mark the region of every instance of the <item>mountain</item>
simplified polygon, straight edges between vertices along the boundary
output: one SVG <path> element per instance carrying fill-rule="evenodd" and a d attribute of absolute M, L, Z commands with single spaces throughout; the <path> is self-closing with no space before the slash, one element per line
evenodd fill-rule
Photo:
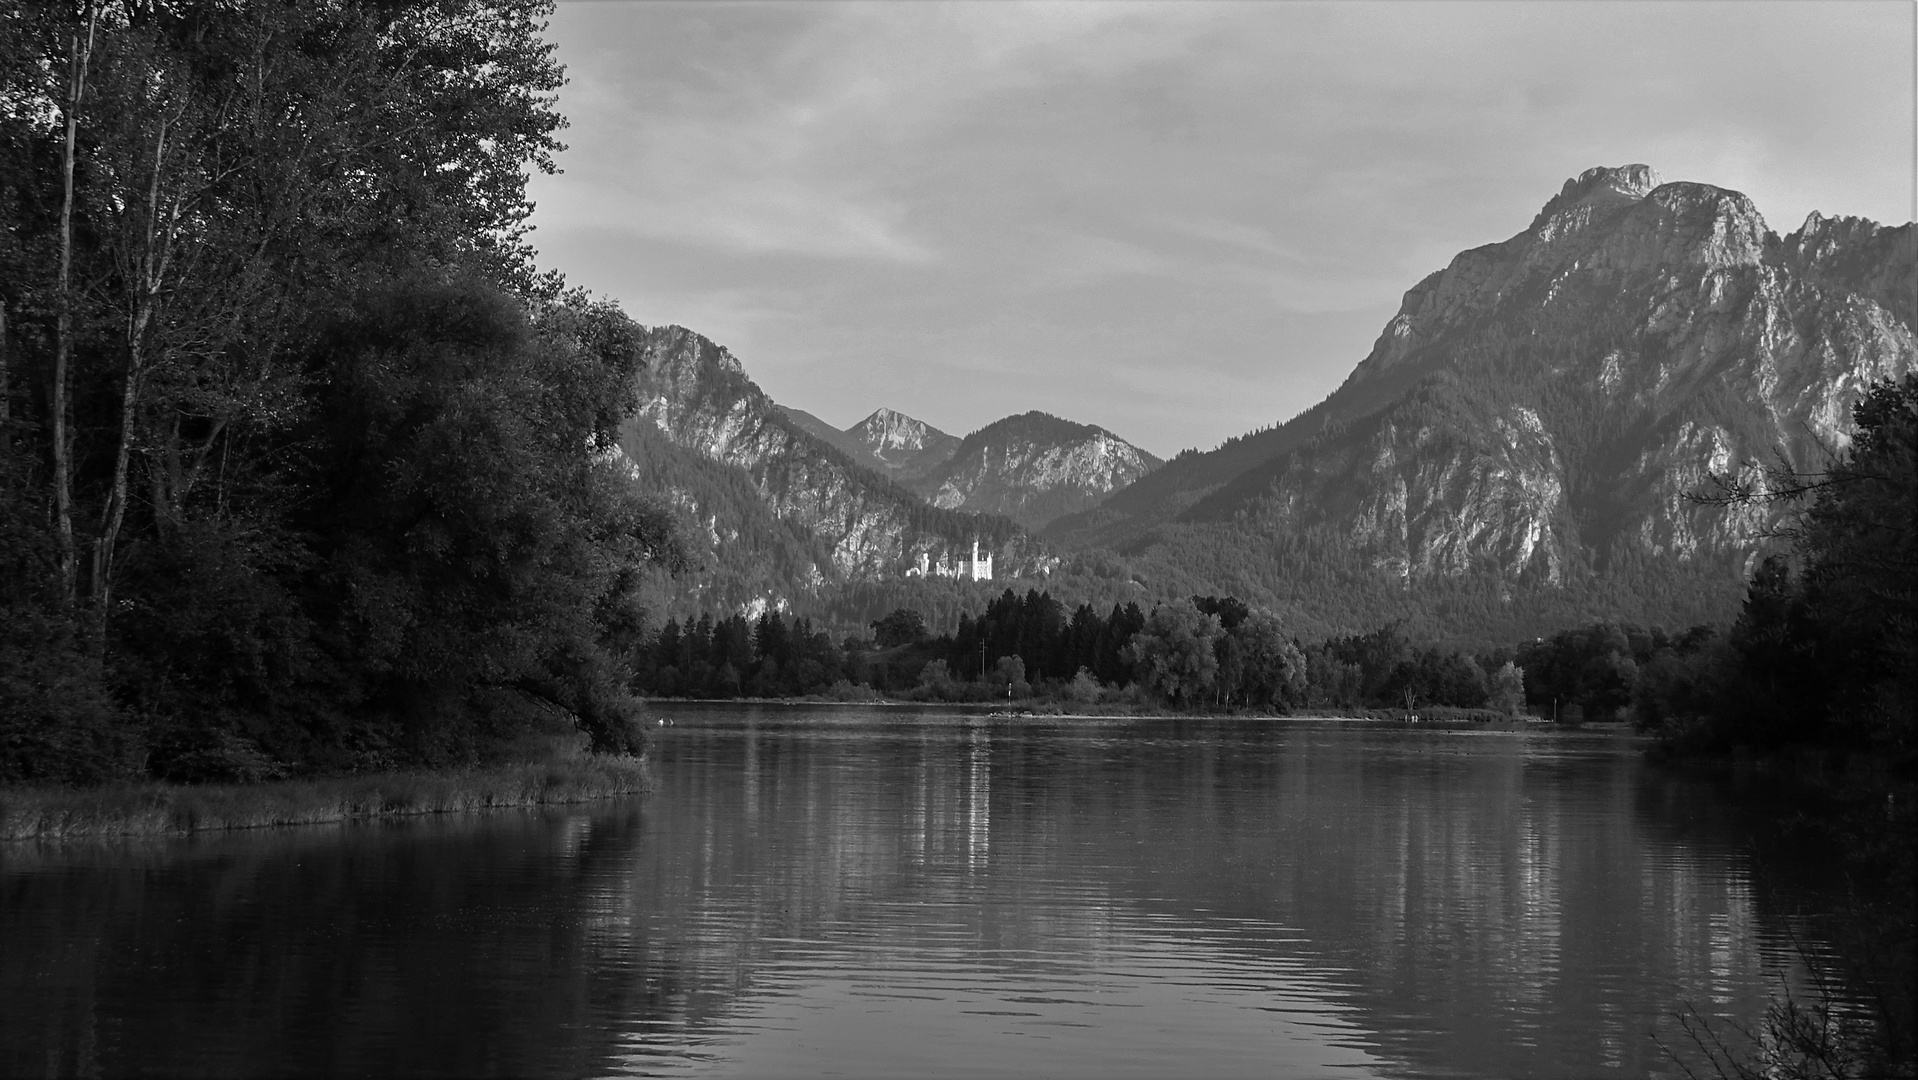
<path fill-rule="evenodd" d="M 1044 535 L 1062 547 L 1105 547 L 1187 573 L 1236 578 L 1251 591 L 1270 587 L 1286 545 L 1335 552 L 1342 573 L 1358 568 L 1412 584 L 1477 576 L 1554 585 L 1689 566 L 1726 566 L 1723 581 L 1734 582 L 1785 508 L 1727 510 L 1685 499 L 1720 475 L 1781 455 L 1801 468 L 1818 469 L 1844 442 L 1852 407 L 1870 381 L 1909 371 L 1918 352 L 1914 228 L 1813 214 L 1797 232 L 1779 238 L 1745 195 L 1701 183 L 1664 183 L 1645 165 L 1593 169 L 1566 183 L 1522 233 L 1464 253 L 1413 287 L 1369 354 L 1329 398 L 1278 427 L 1237 438 L 1209 453 L 1185 453 L 1092 509 L 1051 523 Z"/>
<path fill-rule="evenodd" d="M 844 453 L 855 462 L 909 485 L 945 462 L 959 445 L 959 439 L 912 417 L 886 408 L 879 409 L 859 423 L 842 431 L 804 410 L 781 405 L 779 409 L 804 430 Z"/>
<path fill-rule="evenodd" d="M 1072 422 L 1034 410 L 998 421 L 959 440 L 945 461 L 912 486 L 938 507 L 1004 515 L 1035 530 L 1061 515 L 1093 507 L 1112 492 L 1130 484 L 1161 464 L 1159 459 L 1102 428 Z"/>
<path fill-rule="evenodd" d="M 890 475 L 909 485 L 922 478 L 948 460 L 960 444 L 960 440 L 921 421 L 882 407 L 858 424 L 846 430 L 845 434 L 861 447 Z"/>
<path fill-rule="evenodd" d="M 859 461 L 769 399 L 729 351 L 685 327 L 667 326 L 646 331 L 642 371 L 636 378 L 637 413 L 622 428 L 620 449 L 637 484 L 673 504 L 704 568 L 668 588 L 670 602 L 693 602 L 718 610 L 802 600 L 848 584 L 899 579 L 924 551 L 936 562 L 942 553 L 969 552 L 975 538 L 995 558 L 1000 576 L 1045 572 L 1054 563 L 1024 529 L 1007 518 L 938 508 Z"/>
<path fill-rule="evenodd" d="M 779 404 L 778 408 L 805 431 L 838 450 L 857 463 L 881 472 L 887 471 L 883 462 L 869 452 L 866 446 L 847 432 L 833 427 L 825 421 L 806 411 Z"/>

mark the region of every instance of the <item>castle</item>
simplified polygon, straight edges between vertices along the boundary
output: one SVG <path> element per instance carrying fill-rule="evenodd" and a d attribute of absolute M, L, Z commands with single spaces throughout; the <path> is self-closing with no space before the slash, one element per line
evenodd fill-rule
<path fill-rule="evenodd" d="M 970 560 L 963 554 L 954 560 L 948 553 L 943 553 L 937 565 L 931 562 L 929 552 L 923 551 L 919 553 L 917 566 L 909 567 L 906 572 L 907 577 L 939 577 L 988 581 L 992 579 L 992 566 L 993 556 L 989 553 L 981 555 L 977 538 L 974 538 Z"/>

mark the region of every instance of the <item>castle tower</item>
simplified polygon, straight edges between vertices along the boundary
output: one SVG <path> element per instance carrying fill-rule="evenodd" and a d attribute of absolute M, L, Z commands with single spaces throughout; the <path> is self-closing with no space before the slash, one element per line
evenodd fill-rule
<path fill-rule="evenodd" d="M 962 566 L 963 576 L 968 576 L 975 581 L 988 581 L 992 579 L 992 554 L 981 554 L 978 540 L 976 536 L 973 542 L 971 560 Z"/>

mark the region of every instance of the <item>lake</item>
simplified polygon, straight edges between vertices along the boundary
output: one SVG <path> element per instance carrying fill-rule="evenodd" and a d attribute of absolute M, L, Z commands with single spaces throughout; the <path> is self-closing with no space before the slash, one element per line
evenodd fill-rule
<path fill-rule="evenodd" d="M 1676 773 L 1644 762 L 1641 744 L 1621 734 L 1452 732 L 1329 721 L 989 719 L 927 708 L 659 706 L 653 795 L 592 805 L 138 842 L 0 846 L 0 1075 L 751 1075 L 1550 1077 L 1680 1075 L 1657 1042 L 1684 1050 L 1680 1008 L 1751 1026 L 1781 982 L 1801 987 L 1829 898 L 1814 852 L 1794 853 L 1762 786 Z"/>

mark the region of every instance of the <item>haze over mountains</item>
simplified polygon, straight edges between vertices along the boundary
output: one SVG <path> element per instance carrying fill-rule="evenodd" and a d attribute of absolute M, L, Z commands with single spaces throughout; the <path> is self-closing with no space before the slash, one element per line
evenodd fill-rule
<path fill-rule="evenodd" d="M 961 440 L 889 409 L 842 431 L 800 411 L 775 408 L 727 352 L 678 327 L 653 332 L 662 362 L 644 376 L 651 426 L 682 452 L 747 471 L 764 513 L 824 547 L 759 574 L 756 587 L 781 598 L 896 574 L 919 551 L 984 535 L 1001 560 L 999 577 L 1050 574 L 1073 552 L 1116 555 L 1135 591 L 1227 591 L 1280 609 L 1331 605 L 1331 579 L 1394 581 L 1401 590 L 1450 581 L 1556 589 L 1602 582 L 1659 593 L 1645 582 L 1674 572 L 1712 583 L 1713 598 L 1670 613 L 1690 617 L 1726 602 L 1780 510 L 1726 511 L 1684 499 L 1710 479 L 1779 453 L 1812 470 L 1843 444 L 1852 406 L 1872 380 L 1906 373 L 1918 354 L 1918 273 L 1913 228 L 1812 215 L 1797 232 L 1776 236 L 1745 195 L 1701 183 L 1665 183 L 1645 165 L 1592 169 L 1565 184 L 1518 236 L 1464 252 L 1411 289 L 1370 353 L 1327 400 L 1280 425 L 1162 463 L 1110 432 L 1035 412 L 1007 417 Z M 712 520 L 710 503 L 685 488 L 676 495 Z"/>

